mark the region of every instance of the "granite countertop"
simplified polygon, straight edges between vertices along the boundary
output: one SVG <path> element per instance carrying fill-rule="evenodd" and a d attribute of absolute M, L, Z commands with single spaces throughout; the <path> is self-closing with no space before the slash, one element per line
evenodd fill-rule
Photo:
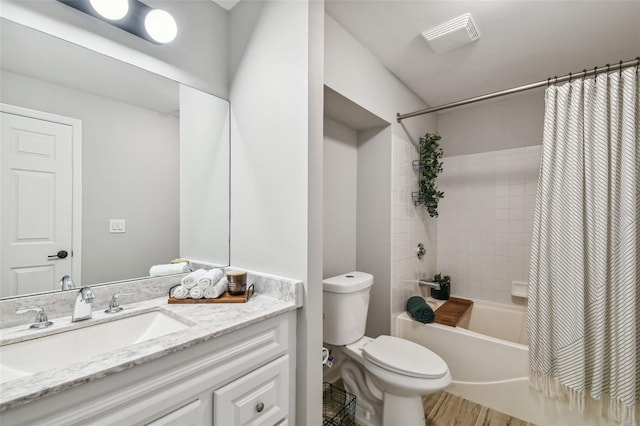
<path fill-rule="evenodd" d="M 53 326 L 43 330 L 33 330 L 24 325 L 4 329 L 0 331 L 0 346 L 31 339 L 36 335 L 40 337 L 65 331 L 84 327 L 146 312 L 159 310 L 190 325 L 187 329 L 172 333 L 99 355 L 65 366 L 14 379 L 0 385 L 0 412 L 34 401 L 45 396 L 60 392 L 81 384 L 105 377 L 220 336 L 296 309 L 300 306 L 294 300 L 263 295 L 256 292 L 247 303 L 168 304 L 165 296 L 146 301 L 122 305 L 126 309 L 116 314 L 105 314 L 103 309 L 94 308 L 93 319 L 72 324 L 71 317 L 55 318 Z"/>

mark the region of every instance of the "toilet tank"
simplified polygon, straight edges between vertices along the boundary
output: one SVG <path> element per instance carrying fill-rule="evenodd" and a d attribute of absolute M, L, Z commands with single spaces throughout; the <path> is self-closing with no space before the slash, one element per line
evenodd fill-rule
<path fill-rule="evenodd" d="M 362 272 L 352 272 L 323 280 L 323 339 L 325 343 L 341 346 L 354 342 L 364 336 L 368 309 L 370 290 L 373 283 L 373 275 Z"/>

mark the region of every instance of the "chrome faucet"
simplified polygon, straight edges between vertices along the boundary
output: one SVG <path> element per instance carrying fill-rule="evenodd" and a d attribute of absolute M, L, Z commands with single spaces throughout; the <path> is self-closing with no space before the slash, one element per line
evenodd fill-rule
<path fill-rule="evenodd" d="M 62 291 L 66 290 L 75 289 L 75 286 L 70 276 L 65 274 L 59 282 L 59 286 L 60 285 Z"/>
<path fill-rule="evenodd" d="M 440 284 L 439 282 L 431 282 L 423 280 L 418 280 L 418 282 L 419 286 L 424 287 L 430 287 L 436 290 L 440 290 L 441 289 Z"/>
<path fill-rule="evenodd" d="M 92 312 L 91 303 L 95 297 L 94 293 L 90 287 L 82 287 L 79 291 L 77 296 L 75 300 L 74 309 L 72 317 L 72 322 L 75 322 L 92 318 Z"/>

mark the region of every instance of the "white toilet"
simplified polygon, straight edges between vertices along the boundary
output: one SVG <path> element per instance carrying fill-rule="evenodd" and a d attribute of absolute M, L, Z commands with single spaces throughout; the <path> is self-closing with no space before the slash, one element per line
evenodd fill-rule
<path fill-rule="evenodd" d="M 323 294 L 324 342 L 339 347 L 346 356 L 340 363 L 340 371 L 346 390 L 356 395 L 356 419 L 358 424 L 365 426 L 424 426 L 425 420 L 421 396 L 444 389 L 451 383 L 451 377 L 446 363 L 438 356 L 421 345 L 396 337 L 383 335 L 374 339 L 364 336 L 369 300 L 370 290 L 373 284 L 373 275 L 361 272 L 353 272 L 326 279 L 323 282 Z"/>

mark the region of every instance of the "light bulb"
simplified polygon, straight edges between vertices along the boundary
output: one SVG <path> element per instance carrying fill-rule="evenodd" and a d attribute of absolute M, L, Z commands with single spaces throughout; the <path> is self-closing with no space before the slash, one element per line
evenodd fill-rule
<path fill-rule="evenodd" d="M 145 23 L 145 28 L 148 34 L 156 41 L 160 43 L 168 43 L 174 40 L 177 34 L 177 25 L 175 20 L 171 14 L 164 10 L 158 9 L 153 9 L 146 15 L 144 23 Z"/>
<path fill-rule="evenodd" d="M 98 14 L 99 13 L 102 17 L 111 20 L 119 20 L 126 16 L 128 12 L 129 8 L 129 0 L 90 0 L 90 4 Z"/>

